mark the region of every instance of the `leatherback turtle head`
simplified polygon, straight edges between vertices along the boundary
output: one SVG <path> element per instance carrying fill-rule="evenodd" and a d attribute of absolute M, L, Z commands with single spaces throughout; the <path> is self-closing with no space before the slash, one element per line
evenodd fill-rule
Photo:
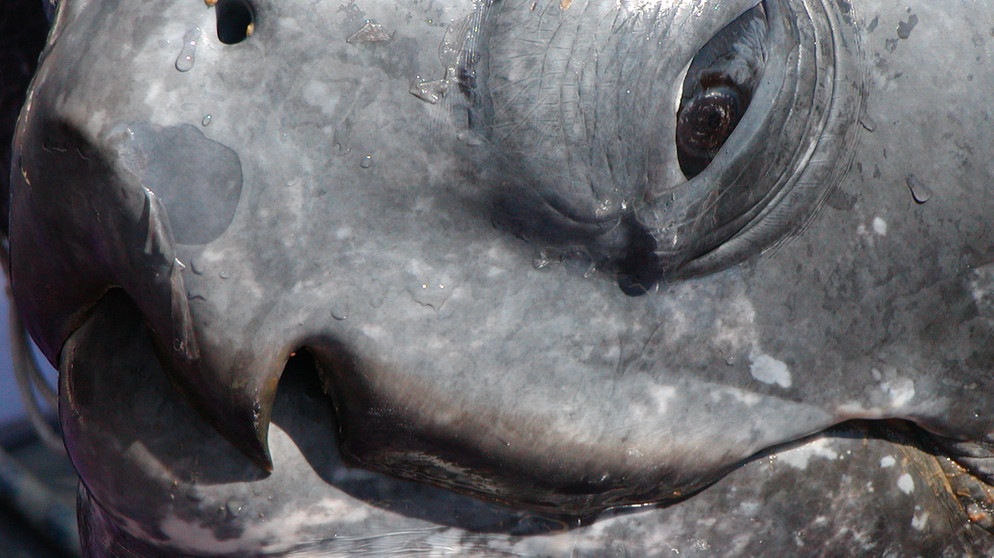
<path fill-rule="evenodd" d="M 60 413 L 69 451 L 86 488 L 88 527 L 190 552 L 276 552 L 279 527 L 310 538 L 331 520 L 347 464 L 542 513 L 584 516 L 614 506 L 678 500 L 714 481 L 755 454 L 853 418 L 910 420 L 940 436 L 976 442 L 980 458 L 991 432 L 989 263 L 990 226 L 980 211 L 963 214 L 954 207 L 990 204 L 990 196 L 974 196 L 990 171 L 960 168 L 959 189 L 927 205 L 922 177 L 890 189 L 850 167 L 856 151 L 880 158 L 879 175 L 900 175 L 883 151 L 912 158 L 923 147 L 875 141 L 856 21 L 850 5 L 810 0 L 627 2 L 505 0 L 467 5 L 248 1 L 114 3 L 65 0 L 16 132 L 10 220 L 13 291 L 33 337 L 61 372 Z M 963 113 L 956 135 L 982 124 Z"/>

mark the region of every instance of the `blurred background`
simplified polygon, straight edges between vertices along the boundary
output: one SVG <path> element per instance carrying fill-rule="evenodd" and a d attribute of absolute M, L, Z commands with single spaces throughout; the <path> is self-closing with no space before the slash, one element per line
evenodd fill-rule
<path fill-rule="evenodd" d="M 48 445 L 42 442 L 32 425 L 15 377 L 6 277 L 6 272 L 1 279 L 5 294 L 0 297 L 0 554 L 3 558 L 79 556 L 78 539 L 75 529 L 75 495 L 77 478 L 58 442 Z M 0 258 L 6 259 L 7 247 L 9 176 L 11 165 L 11 142 L 18 113 L 45 42 L 48 26 L 47 12 L 52 8 L 51 0 L 0 0 L 0 249 Z M 41 365 L 41 374 L 50 386 L 55 386 L 56 373 L 44 359 L 35 358 Z M 54 428 L 56 424 L 55 409 L 42 401 L 43 420 Z"/>
<path fill-rule="evenodd" d="M 64 452 L 54 450 L 42 442 L 28 420 L 27 411 L 19 392 L 12 363 L 12 348 L 10 343 L 9 302 L 7 295 L 0 298 L 0 391 L 0 556 L 7 558 L 43 558 L 79 555 L 75 538 L 70 535 L 67 540 L 66 531 L 75 529 L 75 499 L 77 478 Z M 50 386 L 55 386 L 56 372 L 44 359 L 37 359 Z M 55 428 L 56 422 L 55 410 L 42 403 L 47 422 Z"/>

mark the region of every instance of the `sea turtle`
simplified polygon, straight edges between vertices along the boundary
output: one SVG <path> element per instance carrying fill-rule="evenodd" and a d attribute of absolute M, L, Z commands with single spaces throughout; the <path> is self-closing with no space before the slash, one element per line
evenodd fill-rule
<path fill-rule="evenodd" d="M 70 457 L 81 476 L 81 531 L 92 556 L 442 554 L 604 555 L 857 553 L 891 555 L 982 553 L 991 547 L 988 484 L 994 469 L 994 409 L 991 405 L 994 320 L 992 109 L 982 96 L 994 86 L 990 57 L 994 13 L 975 2 L 780 0 L 569 0 L 393 1 L 150 0 L 138 3 L 62 0 L 19 121 L 12 158 L 9 239 L 13 296 L 30 333 L 60 372 L 60 416 Z"/>

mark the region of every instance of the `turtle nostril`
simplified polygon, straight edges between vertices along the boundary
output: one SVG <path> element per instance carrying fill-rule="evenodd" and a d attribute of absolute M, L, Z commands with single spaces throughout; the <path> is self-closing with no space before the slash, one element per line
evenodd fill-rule
<path fill-rule="evenodd" d="M 218 0 L 215 6 L 216 14 L 216 23 L 218 39 L 224 44 L 236 44 L 242 42 L 254 32 L 254 11 L 250 3 L 246 0 Z"/>
<path fill-rule="evenodd" d="M 305 347 L 294 352 L 287 361 L 279 380 L 277 394 L 272 411 L 272 422 L 280 427 L 294 440 L 302 454 L 310 461 L 327 462 L 337 450 L 337 444 L 329 444 L 328 439 L 337 439 L 338 423 L 333 403 L 328 396 L 324 379 L 321 374 L 321 369 L 311 352 Z M 326 432 L 327 436 L 314 436 L 314 432 Z"/>

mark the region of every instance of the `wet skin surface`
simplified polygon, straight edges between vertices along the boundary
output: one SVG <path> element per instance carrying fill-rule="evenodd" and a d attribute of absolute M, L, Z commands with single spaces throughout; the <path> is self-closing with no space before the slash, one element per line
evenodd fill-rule
<path fill-rule="evenodd" d="M 975 156 L 991 137 L 986 106 L 960 102 L 987 80 L 985 24 L 967 2 L 951 10 L 917 6 L 907 13 L 876 5 L 766 4 L 763 14 L 771 22 L 764 77 L 739 125 L 703 172 L 689 179 L 675 148 L 685 70 L 708 41 L 754 4 L 733 3 L 702 15 L 692 2 L 655 6 L 501 3 L 489 9 L 433 5 L 253 5 L 254 33 L 231 45 L 214 32 L 221 11 L 179 1 L 132 8 L 72 1 L 64 6 L 18 134 L 11 221 L 14 290 L 33 335 L 62 371 L 62 415 L 71 454 L 86 486 L 92 541 L 194 552 L 280 552 L 339 528 L 380 535 L 394 527 L 437 525 L 470 549 L 533 553 L 563 540 L 517 535 L 588 522 L 607 506 L 661 501 L 695 509 L 731 509 L 718 485 L 682 502 L 758 453 L 852 419 L 906 419 L 924 448 L 986 473 L 990 432 L 991 286 L 986 158 Z M 987 543 L 954 500 L 940 463 L 957 483 L 966 476 L 949 461 L 911 449 L 897 477 L 894 437 L 862 442 L 861 430 L 794 449 L 832 456 L 832 479 L 799 466 L 766 474 L 754 461 L 725 480 L 726 490 L 753 490 L 767 514 L 780 486 L 804 481 L 833 504 L 793 536 L 753 534 L 732 545 L 744 523 L 702 532 L 657 509 L 613 518 L 621 532 L 671 532 L 743 553 L 769 539 L 778 548 L 828 537 L 824 524 L 890 541 L 882 549 L 909 554 L 952 539 L 973 550 Z M 508 504 L 509 510 L 376 478 L 408 495 L 365 493 L 336 460 L 338 444 L 347 463 Z M 852 475 L 862 475 L 897 526 L 881 525 L 841 511 Z M 577 547 L 595 553 L 616 544 L 600 521 L 564 535 Z M 281 374 L 292 353 L 305 381 L 280 397 L 312 402 L 273 407 Z M 358 506 L 362 502 L 419 502 L 428 497 L 448 502 L 435 513 Z M 974 56 L 975 72 L 948 63 L 953 57 Z M 355 505 L 364 510 L 350 521 L 331 510 Z M 434 84 L 452 60 L 458 80 Z M 861 459 L 856 466 L 835 463 L 854 450 Z M 853 549 L 863 535 L 834 542 Z"/>

